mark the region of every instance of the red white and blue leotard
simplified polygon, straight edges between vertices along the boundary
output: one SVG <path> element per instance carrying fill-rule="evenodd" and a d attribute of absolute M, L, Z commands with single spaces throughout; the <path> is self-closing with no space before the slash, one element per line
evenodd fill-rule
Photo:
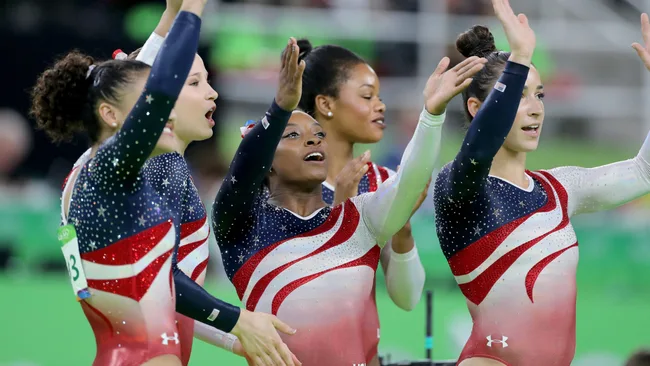
<path fill-rule="evenodd" d="M 378 187 L 377 191 L 357 196 L 334 208 L 326 206 L 305 217 L 267 203 L 262 184 L 272 162 L 274 153 L 291 115 L 274 104 L 266 115 L 266 123 L 257 123 L 242 141 L 213 206 L 213 230 L 221 250 L 226 271 L 247 309 L 271 313 L 296 328 L 298 334 L 282 338 L 302 363 L 313 366 L 363 364 L 375 358 L 378 342 L 373 288 L 380 247 L 405 224 L 419 195 L 431 175 L 437 156 L 443 118 L 423 114 L 414 136 L 403 157 L 401 171 Z"/>
<path fill-rule="evenodd" d="M 546 171 L 526 172 L 530 184 L 525 190 L 500 178 L 489 175 L 492 160 L 512 127 L 528 72 L 528 67 L 509 62 L 500 80 L 501 88 L 493 89 L 473 121 L 460 150 L 454 161 L 443 168 L 435 183 L 436 228 L 442 249 L 458 284 L 466 299 L 473 321 L 472 333 L 461 354 L 459 362 L 472 357 L 484 357 L 497 360 L 509 366 L 569 366 L 574 356 L 576 341 L 576 270 L 578 259 L 578 242 L 569 218 L 576 214 L 612 208 L 650 192 L 650 136 L 636 158 L 596 168 L 563 167 Z"/>
<path fill-rule="evenodd" d="M 180 236 L 180 206 L 167 198 L 182 194 L 182 182 L 189 178 L 189 170 L 179 166 L 175 173 L 164 182 L 170 189 L 168 196 L 160 195 L 153 187 L 153 183 L 143 176 L 140 170 L 155 146 L 192 64 L 197 47 L 201 20 L 191 13 L 181 12 L 174 23 L 160 57 L 153 67 L 144 91 L 119 132 L 100 147 L 95 157 L 88 160 L 80 169 L 72 190 L 68 218 L 76 229 L 82 268 L 86 276 L 91 296 L 80 303 L 94 331 L 97 343 L 97 352 L 94 365 L 139 365 L 156 356 L 167 354 L 180 356 L 180 348 L 175 320 L 175 309 L 183 313 L 229 331 L 238 318 L 238 310 L 228 306 L 222 308 L 188 278 L 184 279 L 181 271 L 175 269 L 175 246 Z M 101 66 L 97 66 L 91 75 L 90 83 L 101 83 Z"/>

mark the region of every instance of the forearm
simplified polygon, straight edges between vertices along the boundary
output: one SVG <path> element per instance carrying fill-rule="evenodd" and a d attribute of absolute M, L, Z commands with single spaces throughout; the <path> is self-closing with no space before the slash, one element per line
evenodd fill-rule
<path fill-rule="evenodd" d="M 366 224 L 373 232 L 379 244 L 383 245 L 388 239 L 402 228 L 410 218 L 413 209 L 422 191 L 425 187 L 432 173 L 439 156 L 441 136 L 445 115 L 433 116 L 423 109 L 420 119 L 413 136 L 403 155 L 399 172 L 380 185 L 376 192 L 372 193 L 363 209 L 363 216 Z"/>
<path fill-rule="evenodd" d="M 391 299 L 396 305 L 404 310 L 409 311 L 413 309 L 420 300 L 424 285 L 426 275 L 418 254 L 417 247 L 412 246 L 410 250 L 403 253 L 399 253 L 392 250 L 395 246 L 395 236 L 392 243 L 392 248 L 388 244 L 382 251 L 382 259 L 385 257 L 388 260 L 381 260 L 384 269 L 386 285 L 388 293 Z"/>
<path fill-rule="evenodd" d="M 175 266 L 174 271 L 174 280 L 176 292 L 176 311 L 195 320 L 225 332 L 230 332 L 233 328 L 239 319 L 240 309 L 232 305 L 217 299 L 211 295 L 203 288 L 192 280 L 179 269 Z"/>
<path fill-rule="evenodd" d="M 206 324 L 196 321 L 195 322 L 194 333 L 194 337 L 208 343 L 233 353 L 233 347 L 238 338 L 235 335 L 228 333 L 222 331 Z"/>
<path fill-rule="evenodd" d="M 467 132 L 459 152 L 451 166 L 450 177 L 456 194 L 466 194 L 473 191 L 488 176 L 493 158 L 504 143 L 505 139 L 512 127 L 516 116 L 527 77 L 529 68 L 513 62 L 508 62 L 503 73 L 473 119 Z"/>

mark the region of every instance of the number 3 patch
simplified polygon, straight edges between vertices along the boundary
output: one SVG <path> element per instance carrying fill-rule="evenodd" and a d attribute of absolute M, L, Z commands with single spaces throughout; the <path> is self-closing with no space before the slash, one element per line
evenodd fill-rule
<path fill-rule="evenodd" d="M 81 261 L 76 231 L 72 223 L 58 228 L 58 239 L 61 244 L 61 248 L 65 259 L 73 291 L 78 301 L 89 297 L 90 295 L 86 278 Z"/>

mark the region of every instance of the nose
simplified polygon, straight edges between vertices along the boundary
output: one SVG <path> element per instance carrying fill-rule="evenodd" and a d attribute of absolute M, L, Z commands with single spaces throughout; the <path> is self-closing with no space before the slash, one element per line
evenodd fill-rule
<path fill-rule="evenodd" d="M 544 106 L 541 100 L 536 99 L 534 102 L 530 103 L 529 107 L 528 114 L 530 117 L 539 118 L 543 116 L 544 112 Z"/>
<path fill-rule="evenodd" d="M 175 122 L 177 118 L 177 113 L 176 115 L 175 109 L 172 109 L 172 110 L 168 119 L 168 122 L 174 123 Z"/>
<path fill-rule="evenodd" d="M 305 146 L 317 146 L 321 144 L 321 139 L 315 136 L 313 136 L 311 137 L 306 139 L 305 144 Z"/>
<path fill-rule="evenodd" d="M 384 113 L 386 109 L 386 106 L 384 102 L 380 100 L 377 106 L 376 111 L 381 112 L 379 113 Z"/>
<path fill-rule="evenodd" d="M 219 95 L 218 94 L 214 88 L 213 88 L 210 84 L 208 93 L 206 99 L 211 100 L 213 101 L 217 99 Z"/>

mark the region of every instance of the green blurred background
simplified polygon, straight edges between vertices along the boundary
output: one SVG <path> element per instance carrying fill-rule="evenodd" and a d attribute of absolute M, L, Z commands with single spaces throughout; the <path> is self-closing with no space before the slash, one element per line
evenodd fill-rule
<path fill-rule="evenodd" d="M 70 291 L 55 234 L 58 225 L 60 185 L 72 164 L 87 147 L 83 139 L 55 147 L 26 117 L 29 101 L 26 91 L 53 57 L 74 47 L 106 59 L 116 47 L 131 51 L 142 44 L 156 24 L 165 5 L 163 0 L 97 0 L 56 2 L 8 0 L 0 5 L 0 39 L 7 40 L 4 54 L 25 56 L 0 58 L 1 79 L 9 92 L 0 96 L 0 226 L 0 291 L 1 296 L 0 366 L 50 366 L 91 364 L 95 350 L 93 334 Z M 197 186 L 208 203 L 213 198 L 239 140 L 239 125 L 262 114 L 273 96 L 279 51 L 287 36 L 309 37 L 314 44 L 334 43 L 349 47 L 367 59 L 381 77 L 383 97 L 388 106 L 386 136 L 374 146 L 358 146 L 359 152 L 370 147 L 374 161 L 394 169 L 411 134 L 421 106 L 420 88 L 443 54 L 457 61 L 461 58 L 452 45 L 456 35 L 475 23 L 494 25 L 488 0 L 397 0 L 357 1 L 283 0 L 211 0 L 204 21 L 201 51 L 219 95 L 214 139 L 193 146 L 187 154 Z M 598 20 L 584 18 L 578 25 L 567 7 L 583 0 L 569 2 L 517 0 L 515 11 L 526 11 L 538 31 L 538 45 L 534 61 L 547 86 L 546 117 L 540 150 L 528 156 L 529 170 L 568 165 L 591 167 L 633 157 L 650 127 L 649 87 L 633 52 L 621 50 L 634 40 L 638 15 L 606 0 L 593 0 L 605 7 Z M 633 350 L 650 346 L 650 196 L 611 211 L 573 218 L 579 241 L 577 351 L 573 366 L 620 366 Z M 471 329 L 471 319 L 437 242 L 430 198 L 411 222 L 427 276 L 426 290 L 434 291 L 434 359 L 456 359 Z M 381 323 L 380 354 L 395 360 L 424 358 L 425 300 L 410 313 L 396 308 L 386 293 L 382 272 L 378 271 L 377 298 Z M 448 110 L 441 163 L 452 160 L 460 145 L 462 136 L 461 106 L 455 101 Z M 243 360 L 196 340 L 191 365 L 243 365 Z M 224 275 L 215 245 L 207 287 L 217 297 L 239 304 L 233 288 Z M 607 37 L 592 37 L 605 21 L 620 28 L 608 28 Z M 503 36 L 495 30 L 498 47 L 507 48 Z"/>

